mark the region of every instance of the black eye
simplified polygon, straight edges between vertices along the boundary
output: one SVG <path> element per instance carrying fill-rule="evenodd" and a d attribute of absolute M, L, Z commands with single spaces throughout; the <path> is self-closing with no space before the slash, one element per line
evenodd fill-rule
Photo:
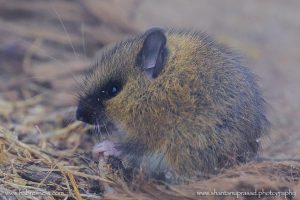
<path fill-rule="evenodd" d="M 120 89 L 119 90 L 119 86 L 115 85 L 112 85 L 108 88 L 107 92 L 110 97 L 112 97 L 116 96 Z"/>
<path fill-rule="evenodd" d="M 122 87 L 120 83 L 118 82 L 109 82 L 101 91 L 102 95 L 101 96 L 103 95 L 103 97 L 109 99 L 114 97 L 121 91 Z"/>

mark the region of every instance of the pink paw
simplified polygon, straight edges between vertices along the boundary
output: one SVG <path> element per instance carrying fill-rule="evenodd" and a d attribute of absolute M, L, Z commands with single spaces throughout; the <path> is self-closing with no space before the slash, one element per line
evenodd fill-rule
<path fill-rule="evenodd" d="M 103 159 L 104 156 L 105 160 L 107 158 L 110 156 L 118 157 L 120 155 L 120 151 L 119 151 L 115 148 L 115 144 L 112 142 L 108 140 L 104 140 L 103 142 L 99 143 L 94 146 L 92 151 L 93 157 L 94 158 L 99 159 Z"/>

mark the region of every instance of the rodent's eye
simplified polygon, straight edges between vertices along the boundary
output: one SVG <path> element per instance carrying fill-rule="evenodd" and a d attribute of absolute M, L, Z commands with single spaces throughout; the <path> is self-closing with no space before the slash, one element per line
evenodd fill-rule
<path fill-rule="evenodd" d="M 114 97 L 119 91 L 119 89 L 120 91 L 119 86 L 115 85 L 112 85 L 109 89 L 108 87 L 108 91 L 107 91 L 110 97 Z"/>
<path fill-rule="evenodd" d="M 122 88 L 120 83 L 116 82 L 109 82 L 103 89 L 102 91 L 101 89 L 101 93 L 105 95 L 108 99 L 115 97 L 121 90 Z"/>

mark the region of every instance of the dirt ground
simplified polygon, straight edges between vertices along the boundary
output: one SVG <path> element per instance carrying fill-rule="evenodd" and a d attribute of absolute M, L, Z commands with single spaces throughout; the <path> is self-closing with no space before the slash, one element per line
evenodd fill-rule
<path fill-rule="evenodd" d="M 142 0 L 112 0 L 108 1 L 86 0 L 65 1 L 55 0 L 50 1 L 42 0 L 0 0 L 0 131 L 0 139 L 5 138 L 0 144 L 8 152 L 9 141 L 23 148 L 25 147 L 13 139 L 9 140 L 2 135 L 7 131 L 16 132 L 18 141 L 34 145 L 41 149 L 49 148 L 47 156 L 28 149 L 27 155 L 15 151 L 9 155 L 14 155 L 16 160 L 21 161 L 18 155 L 22 154 L 28 163 L 32 154 L 41 159 L 48 159 L 50 148 L 61 149 L 65 152 L 87 153 L 91 148 L 91 136 L 86 134 L 86 128 L 74 121 L 74 112 L 76 104 L 76 79 L 87 69 L 92 62 L 97 51 L 106 44 L 117 41 L 154 26 L 164 27 L 189 28 L 204 31 L 212 35 L 218 40 L 241 52 L 246 58 L 249 66 L 259 77 L 259 83 L 263 89 L 265 97 L 269 105 L 268 110 L 268 117 L 272 125 L 270 133 L 263 141 L 262 157 L 272 160 L 300 160 L 300 94 L 299 90 L 300 82 L 300 1 L 296 0 L 283 1 L 279 0 L 254 0 L 250 1 L 228 0 L 191 0 L 187 1 L 179 0 L 150 1 Z M 12 166 L 10 159 L 4 159 L 5 155 L 0 153 L 0 165 L 6 166 Z M 7 168 L 0 168 L 0 178 L 4 178 Z M 72 184 L 73 176 L 67 176 Z M 75 189 L 74 195 L 78 200 L 78 194 Z M 13 190 L 11 185 L 5 189 Z M 248 170 L 247 166 L 239 170 Z M 108 196 L 113 200 L 118 197 Z M 257 168 L 265 171 L 265 167 Z M 282 188 L 276 186 L 278 191 Z M 0 185 L 5 185 L 3 180 Z M 87 144 L 81 142 L 87 140 Z M 300 192 L 300 188 L 295 189 Z M 213 181 L 209 182 L 214 185 Z"/>

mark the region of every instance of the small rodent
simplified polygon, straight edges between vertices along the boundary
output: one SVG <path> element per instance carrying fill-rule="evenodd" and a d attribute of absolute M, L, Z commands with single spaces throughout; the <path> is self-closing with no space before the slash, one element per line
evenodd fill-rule
<path fill-rule="evenodd" d="M 112 141 L 107 140 L 100 143 L 93 149 L 97 153 L 102 153 L 106 156 L 117 156 L 128 163 L 130 167 L 141 169 L 151 177 L 156 177 L 162 173 L 170 173 L 178 177 L 191 177 L 205 173 L 213 173 L 217 170 L 241 162 L 245 162 L 255 157 L 260 146 L 259 140 L 266 133 L 269 124 L 265 114 L 265 103 L 254 76 L 247 67 L 243 65 L 238 56 L 226 47 L 217 43 L 205 33 L 181 30 L 153 28 L 139 35 L 103 49 L 98 56 L 95 64 L 83 81 L 83 90 L 80 95 L 77 113 L 77 119 L 95 125 L 105 123 L 109 121 L 115 123 L 122 133 Z"/>

